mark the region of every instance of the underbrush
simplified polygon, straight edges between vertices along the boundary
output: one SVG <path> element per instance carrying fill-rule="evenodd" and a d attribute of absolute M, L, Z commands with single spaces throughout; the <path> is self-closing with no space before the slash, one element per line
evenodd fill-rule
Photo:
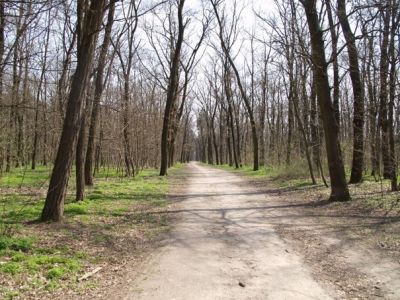
<path fill-rule="evenodd" d="M 144 170 L 134 178 L 121 177 L 118 171 L 110 170 L 100 173 L 93 188 L 87 189 L 84 201 L 74 202 L 74 184 L 69 187 L 65 206 L 64 219 L 61 224 L 43 223 L 38 222 L 44 203 L 50 169 L 42 166 L 36 170 L 16 169 L 0 178 L 0 298 L 42 298 L 67 289 L 77 292 L 83 292 L 94 285 L 90 282 L 78 280 L 86 273 L 103 264 L 117 263 L 117 258 L 132 254 L 133 250 L 137 249 L 168 229 L 167 215 L 158 213 L 166 204 L 166 197 L 168 190 L 168 178 L 158 176 L 158 171 L 153 169 Z M 177 166 L 170 171 L 173 173 L 181 166 Z M 72 173 L 71 183 L 74 177 Z"/>

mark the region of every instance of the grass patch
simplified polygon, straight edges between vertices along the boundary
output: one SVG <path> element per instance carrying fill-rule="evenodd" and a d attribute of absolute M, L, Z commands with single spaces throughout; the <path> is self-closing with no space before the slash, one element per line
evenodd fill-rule
<path fill-rule="evenodd" d="M 254 171 L 252 166 L 245 165 L 238 169 L 228 165 L 219 165 L 214 167 L 225 170 L 240 174 L 250 178 L 259 179 L 266 178 L 272 181 L 276 182 L 277 185 L 281 187 L 299 187 L 312 185 L 307 165 L 303 164 L 302 162 L 298 162 L 288 166 L 284 165 L 276 166 L 264 166 L 260 167 L 258 171 Z"/>
<path fill-rule="evenodd" d="M 13 169 L 9 173 L 5 173 L 0 179 L 0 187 L 7 187 L 11 188 L 24 187 L 26 188 L 31 187 L 37 188 L 47 185 L 51 170 L 49 167 L 39 166 L 34 170 L 31 170 L 30 166 L 25 166 Z"/>
<path fill-rule="evenodd" d="M 51 168 L 39 167 L 33 171 L 28 168 L 16 169 L 0 178 L 0 282 L 8 283 L 0 288 L 0 298 L 24 297 L 31 294 L 38 298 L 41 292 L 62 289 L 70 289 L 81 291 L 96 284 L 89 281 L 79 284 L 76 279 L 99 263 L 105 264 L 110 263 L 110 257 L 119 257 L 123 255 L 132 255 L 132 249 L 136 249 L 136 243 L 150 240 L 169 228 L 164 214 L 153 214 L 152 211 L 163 209 L 166 205 L 167 194 L 169 186 L 167 177 L 158 177 L 158 170 L 146 169 L 134 178 L 121 177 L 121 172 L 115 169 L 101 169 L 96 178 L 94 187 L 87 189 L 84 201 L 74 202 L 74 176 L 72 172 L 64 212 L 65 217 L 63 224 L 38 224 L 29 222 L 39 219 L 44 203 Z M 182 166 L 170 169 L 172 174 Z"/>
<path fill-rule="evenodd" d="M 294 191 L 298 191 L 302 190 L 310 194 L 310 198 L 316 195 L 323 198 L 328 198 L 330 190 L 323 185 L 318 173 L 314 174 L 317 180 L 317 185 L 313 185 L 311 181 L 307 165 L 303 162 L 296 162 L 289 166 L 268 166 L 262 167 L 257 171 L 253 171 L 251 166 L 244 166 L 238 169 L 228 165 L 212 166 L 220 169 L 225 170 L 242 175 L 252 180 L 264 180 L 278 188 Z M 369 174 L 371 172 L 365 172 L 362 183 L 349 185 L 350 192 L 354 205 L 358 205 L 362 208 L 369 210 L 382 210 L 388 213 L 400 214 L 400 194 L 390 192 L 390 180 L 378 180 Z M 351 169 L 346 168 L 346 175 L 349 179 Z M 328 172 L 324 175 L 327 176 Z M 329 178 L 327 180 L 329 184 Z"/>
<path fill-rule="evenodd" d="M 0 251 L 10 250 L 17 251 L 27 252 L 32 249 L 33 240 L 29 238 L 22 237 L 16 237 L 0 236 Z"/>

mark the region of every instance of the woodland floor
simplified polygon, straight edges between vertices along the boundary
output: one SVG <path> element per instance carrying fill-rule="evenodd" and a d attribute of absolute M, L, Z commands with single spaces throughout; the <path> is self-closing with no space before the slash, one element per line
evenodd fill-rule
<path fill-rule="evenodd" d="M 167 179 L 159 177 L 157 170 L 144 170 L 134 178 L 121 177 L 121 173 L 114 170 L 102 170 L 97 175 L 95 187 L 87 189 L 85 200 L 78 203 L 74 201 L 74 182 L 71 180 L 65 208 L 64 220 L 60 223 L 37 223 L 43 205 L 51 168 L 41 167 L 34 171 L 27 168 L 16 169 L 0 178 L 0 299 L 79 299 L 98 298 L 120 281 L 125 273 L 126 265 L 135 265 L 138 261 L 142 261 L 145 254 L 156 245 L 161 233 L 168 231 L 170 222 L 167 214 L 154 214 L 166 210 L 169 183 Z M 81 279 L 93 271 L 97 271 L 86 279 Z M 173 175 L 176 168 L 170 170 Z"/>
<path fill-rule="evenodd" d="M 87 199 L 81 204 L 69 203 L 66 207 L 66 221 L 60 225 L 27 223 L 39 213 L 42 206 L 43 190 L 40 186 L 13 187 L 13 183 L 0 182 L 2 202 L 25 203 L 28 196 L 28 204 L 3 215 L 8 224 L 22 224 L 12 229 L 15 237 L 0 253 L 0 295 L 10 298 L 33 299 L 229 299 L 400 299 L 400 202 L 398 194 L 388 194 L 380 183 L 368 182 L 350 187 L 353 197 L 352 201 L 345 203 L 330 203 L 326 201 L 330 189 L 307 184 L 307 180 L 276 178 L 264 175 L 271 171 L 250 172 L 245 169 L 235 171 L 227 167 L 212 168 L 198 163 L 191 163 L 184 168 L 173 170 L 167 181 L 151 171 L 136 179 L 100 178 L 95 189 L 88 191 Z M 102 268 L 86 280 L 77 280 L 97 268 Z M 23 236 L 31 239 L 21 243 Z M 165 196 L 169 189 L 168 202 Z"/>

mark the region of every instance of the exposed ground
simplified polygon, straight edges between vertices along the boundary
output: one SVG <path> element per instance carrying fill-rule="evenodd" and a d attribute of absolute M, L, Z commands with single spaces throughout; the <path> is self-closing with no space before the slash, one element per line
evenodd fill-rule
<path fill-rule="evenodd" d="M 345 211 L 345 206 L 332 204 L 316 199 L 315 190 L 312 196 L 299 190 L 274 188 L 268 186 L 265 181 L 251 182 L 231 172 L 210 168 L 199 164 L 191 163 L 180 176 L 188 179 L 186 189 L 170 197 L 174 204 L 168 213 L 177 215 L 176 225 L 165 239 L 163 246 L 146 260 L 126 285 L 108 295 L 116 299 L 329 299 L 400 299 L 400 265 L 398 251 L 399 216 L 381 215 L 377 212 L 367 212 L 349 205 L 349 211 Z M 382 238 L 391 240 L 386 246 Z"/>
<path fill-rule="evenodd" d="M 156 171 L 146 171 L 134 180 L 122 178 L 117 174 L 101 174 L 94 189 L 88 190 L 87 199 L 79 204 L 71 202 L 72 193 L 66 208 L 66 218 L 62 224 L 39 224 L 30 222 L 40 215 L 49 170 L 10 177 L 0 180 L 0 202 L 2 209 L 0 227 L 0 298 L 31 299 L 230 299 L 400 299 L 400 202 L 397 194 L 390 194 L 378 183 L 370 181 L 351 187 L 353 201 L 346 203 L 326 203 L 329 190 L 321 186 L 310 186 L 305 179 L 271 180 L 271 170 L 248 172 L 246 168 L 237 171 L 212 168 L 198 163 L 191 163 L 183 169 L 173 170 L 168 180 L 158 177 Z M 77 280 L 97 268 L 97 273 L 82 281 Z M 169 188 L 170 193 L 168 203 L 165 196 Z"/>

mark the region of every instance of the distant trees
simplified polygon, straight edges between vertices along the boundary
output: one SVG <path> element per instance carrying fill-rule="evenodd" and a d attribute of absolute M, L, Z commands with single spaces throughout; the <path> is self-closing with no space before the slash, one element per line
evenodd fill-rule
<path fill-rule="evenodd" d="M 194 34 L 194 39 L 184 35 L 192 30 L 189 26 L 193 21 L 188 17 L 184 17 L 184 11 L 185 0 L 178 0 L 176 7 L 170 5 L 170 14 L 165 18 L 168 22 L 168 27 L 163 34 L 163 40 L 166 40 L 168 44 L 164 45 L 157 44 L 156 46 L 152 31 L 149 35 L 152 46 L 156 53 L 157 58 L 162 67 L 166 82 L 164 88 L 166 91 L 166 98 L 161 139 L 161 155 L 160 176 L 165 176 L 169 167 L 174 163 L 176 137 L 177 133 L 189 94 L 189 86 L 190 82 L 193 78 L 193 73 L 198 61 L 199 50 L 207 34 L 209 26 L 209 17 L 203 9 L 202 16 L 198 17 L 200 21 L 197 28 L 198 34 Z M 177 17 L 175 22 L 172 14 L 176 11 Z M 160 49 L 163 56 L 160 55 Z"/>
<path fill-rule="evenodd" d="M 169 168 L 177 161 L 185 162 L 195 158 L 211 164 L 228 164 L 237 168 L 250 163 L 255 171 L 261 167 L 280 166 L 293 176 L 308 176 L 313 185 L 320 180 L 332 189 L 331 200 L 345 200 L 349 199 L 345 171 L 350 170 L 349 183 L 359 183 L 371 174 L 376 180 L 387 179 L 391 181 L 391 190 L 397 191 L 400 111 L 398 106 L 400 49 L 399 45 L 400 25 L 399 0 L 372 1 L 314 0 L 274 0 L 274 10 L 266 12 L 262 6 L 251 9 L 239 1 L 210 0 L 201 2 L 201 8 L 185 0 L 119 1 L 112 0 L 96 1 L 57 0 L 29 1 L 0 1 L 0 174 L 17 167 L 37 169 L 50 164 L 54 168 L 43 213 L 42 220 L 59 220 L 62 214 L 70 171 L 76 175 L 75 200 L 84 200 L 85 185 L 96 185 L 96 173 L 112 171 L 131 178 L 146 167 L 160 168 L 160 175 L 166 175 Z M 250 15 L 256 22 L 246 22 Z"/>
<path fill-rule="evenodd" d="M 256 171 L 259 169 L 259 160 L 258 137 L 257 127 L 252 105 L 243 85 L 241 77 L 235 63 L 232 58 L 232 48 L 235 42 L 235 37 L 237 36 L 238 24 L 238 16 L 236 15 L 237 5 L 235 0 L 233 4 L 233 11 L 231 25 L 227 24 L 227 14 L 224 12 L 221 13 L 222 9 L 220 5 L 224 2 L 220 0 L 210 0 L 218 25 L 218 36 L 220 40 L 222 50 L 229 64 L 229 67 L 233 70 L 240 93 L 248 113 L 251 126 L 253 149 L 253 170 Z"/>
<path fill-rule="evenodd" d="M 315 170 L 319 173 L 323 183 L 328 184 L 324 175 L 325 156 L 329 172 L 332 191 L 331 200 L 345 200 L 349 199 L 344 167 L 351 169 L 349 183 L 360 183 L 369 168 L 377 180 L 381 174 L 392 181 L 391 190 L 397 190 L 397 129 L 399 120 L 396 116 L 396 96 L 398 75 L 394 68 L 399 65 L 398 40 L 399 29 L 398 25 L 399 1 L 370 2 L 362 0 L 352 2 L 340 1 L 275 1 L 274 15 L 263 14 L 262 7 L 255 9 L 259 23 L 253 25 L 256 29 L 248 29 L 242 19 L 235 22 L 233 28 L 247 34 L 229 35 L 229 17 L 221 7 L 228 4 L 223 1 L 209 1 L 215 15 L 216 35 L 223 41 L 219 48 L 212 44 L 216 52 L 210 61 L 213 65 L 217 59 L 224 65 L 223 59 L 217 57 L 225 56 L 227 63 L 225 76 L 221 66 L 211 84 L 202 83 L 214 91 L 213 98 L 220 108 L 221 114 L 217 122 L 225 125 L 216 130 L 214 139 L 203 140 L 201 148 L 208 149 L 207 143 L 218 143 L 211 149 L 228 149 L 227 162 L 239 167 L 242 162 L 247 163 L 254 162 L 255 154 L 249 155 L 249 147 L 253 142 L 252 128 L 256 129 L 263 151 L 259 151 L 267 165 L 280 165 L 285 162 L 289 170 L 304 161 L 312 183 L 316 183 Z M 228 59 L 227 52 L 235 57 L 237 74 Z M 233 48 L 229 45 L 229 38 L 242 46 Z M 252 117 L 247 105 L 249 98 L 253 113 L 257 118 Z M 197 155 L 206 161 L 203 152 L 200 148 Z M 208 126 L 205 121 L 197 123 L 199 127 Z M 227 84 L 216 86 L 218 79 Z M 235 74 L 239 75 L 241 87 Z M 199 128 L 199 132 L 206 132 L 203 128 Z M 251 57 L 251 65 L 246 64 Z"/>

